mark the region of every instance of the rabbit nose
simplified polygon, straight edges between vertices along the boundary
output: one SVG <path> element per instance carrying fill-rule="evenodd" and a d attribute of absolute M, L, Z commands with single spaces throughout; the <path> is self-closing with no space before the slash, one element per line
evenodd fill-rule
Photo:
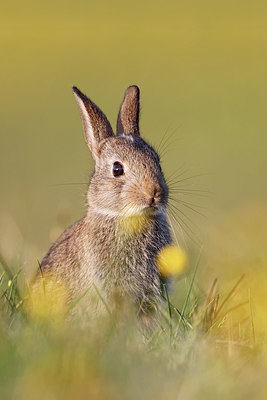
<path fill-rule="evenodd" d="M 160 192 L 159 188 L 154 187 L 156 188 L 151 188 L 151 189 L 150 193 L 147 193 L 148 204 L 150 207 L 155 206 L 158 204 L 160 197 Z"/>

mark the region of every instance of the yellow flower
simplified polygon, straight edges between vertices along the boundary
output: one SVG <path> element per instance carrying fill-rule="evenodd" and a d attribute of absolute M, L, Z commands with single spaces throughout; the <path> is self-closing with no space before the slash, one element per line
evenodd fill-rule
<path fill-rule="evenodd" d="M 64 286 L 53 279 L 46 277 L 40 278 L 39 282 L 34 285 L 31 289 L 29 299 L 27 303 L 27 308 L 29 313 L 34 319 L 43 320 L 59 319 L 63 318 L 65 313 L 67 310 L 67 290 Z"/>
<path fill-rule="evenodd" d="M 160 274 L 164 277 L 179 275 L 183 272 L 186 267 L 188 262 L 188 258 L 186 252 L 182 249 L 177 246 L 173 245 L 168 245 L 163 247 L 159 253 L 157 257 L 157 264 Z"/>

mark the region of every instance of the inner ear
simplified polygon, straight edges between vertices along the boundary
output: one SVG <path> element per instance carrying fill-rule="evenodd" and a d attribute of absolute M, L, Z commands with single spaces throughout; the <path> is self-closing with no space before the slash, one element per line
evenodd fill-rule
<path fill-rule="evenodd" d="M 126 91 L 124 97 L 120 110 L 117 121 L 117 135 L 123 135 L 121 134 L 130 135 L 140 135 L 139 128 L 140 101 L 140 91 L 138 87 L 134 85 L 135 86 L 129 86 Z"/>
<path fill-rule="evenodd" d="M 92 154 L 94 159 L 98 156 L 100 143 L 104 139 L 114 136 L 112 128 L 106 116 L 95 103 L 94 103 L 76 87 L 72 87 L 81 114 L 83 125 L 85 139 Z"/>

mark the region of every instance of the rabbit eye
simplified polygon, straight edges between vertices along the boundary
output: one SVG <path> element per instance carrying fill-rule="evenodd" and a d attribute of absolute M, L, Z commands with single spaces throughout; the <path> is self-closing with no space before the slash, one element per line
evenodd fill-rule
<path fill-rule="evenodd" d="M 116 177 L 123 175 L 124 171 L 122 164 L 118 162 L 115 162 L 113 165 L 113 176 Z"/>

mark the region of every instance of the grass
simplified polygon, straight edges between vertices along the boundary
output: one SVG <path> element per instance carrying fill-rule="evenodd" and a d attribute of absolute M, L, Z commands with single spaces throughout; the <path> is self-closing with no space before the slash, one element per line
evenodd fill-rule
<path fill-rule="evenodd" d="M 24 288 L 21 294 L 18 288 L 18 279 L 20 272 L 12 274 L 5 262 L 1 259 L 0 288 L 0 385 L 1 399 L 77 399 L 206 399 L 223 398 L 228 399 L 263 398 L 266 388 L 265 377 L 266 371 L 266 347 L 264 336 L 255 336 L 254 315 L 254 306 L 252 296 L 249 292 L 245 301 L 240 299 L 246 291 L 243 275 L 223 294 L 218 291 L 218 280 L 210 281 L 209 290 L 204 290 L 201 283 L 203 278 L 199 269 L 200 254 L 195 265 L 187 275 L 174 282 L 170 295 L 164 290 L 163 295 L 164 299 L 159 319 L 152 331 L 142 331 L 136 323 L 136 315 L 131 312 L 114 316 L 107 310 L 106 314 L 98 318 L 84 318 L 78 317 L 71 321 L 65 318 L 61 309 L 51 316 L 49 308 L 47 314 L 30 314 L 27 305 L 28 290 Z M 95 286 L 96 293 L 101 299 L 101 294 Z M 178 292 L 182 301 L 175 299 Z M 79 299 L 72 306 L 77 307 Z"/>
<path fill-rule="evenodd" d="M 156 2 L 90 2 L 78 1 L 63 5 L 58 1 L 41 3 L 29 1 L 6 3 L 1 10 L 1 43 L 4 56 L 1 61 L 2 91 L 0 113 L 1 124 L 0 167 L 1 185 L 0 208 L 0 290 L 0 399 L 7 399 L 168 399 L 266 399 L 267 266 L 266 157 L 266 79 L 267 57 L 266 2 L 186 2 L 178 1 Z M 42 318 L 29 314 L 27 307 L 27 280 L 36 262 L 65 228 L 85 213 L 84 189 L 93 166 L 83 138 L 81 120 L 71 92 L 74 83 L 102 108 L 114 127 L 124 89 L 132 83 L 140 86 L 142 103 L 141 130 L 143 137 L 154 145 L 159 144 L 164 172 L 169 179 L 172 201 L 170 220 L 181 244 L 193 241 L 205 243 L 198 268 L 197 259 L 189 245 L 190 270 L 173 283 L 170 292 L 165 294 L 159 322 L 153 332 L 144 334 L 137 329 L 133 313 L 114 318 L 107 313 L 101 320 L 77 319 L 72 323 L 61 318 Z M 89 288 L 70 305 L 71 311 L 92 291 L 100 298 L 97 288 Z M 207 206 L 207 220 L 200 219 L 201 206 Z M 209 192 L 214 193 L 211 200 L 206 198 Z"/>

